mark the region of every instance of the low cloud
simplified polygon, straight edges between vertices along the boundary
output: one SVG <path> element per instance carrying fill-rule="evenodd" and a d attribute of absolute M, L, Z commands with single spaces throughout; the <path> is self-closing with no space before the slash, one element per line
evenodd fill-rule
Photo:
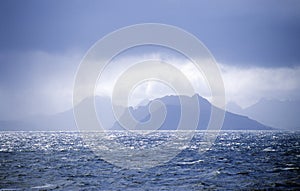
<path fill-rule="evenodd" d="M 145 61 L 153 60 L 162 61 L 171 65 L 181 71 L 185 77 L 189 80 L 195 91 L 200 94 L 204 97 L 209 98 L 210 96 L 210 91 L 208 86 L 205 82 L 205 78 L 189 60 L 175 57 L 166 57 L 160 53 L 147 54 L 139 56 L 128 56 L 117 59 L 111 62 L 110 64 L 101 75 L 99 79 L 98 84 L 96 90 L 97 95 L 111 96 L 113 88 L 115 85 L 118 78 L 132 66 L 136 64 L 141 63 Z M 170 86 L 159 81 L 155 80 L 153 81 L 144 81 L 140 83 L 131 91 L 131 95 L 129 95 L 129 104 L 133 106 L 141 102 L 146 99 L 150 100 L 167 95 L 171 95 L 176 94 L 175 90 Z M 140 68 L 136 72 L 140 74 L 144 74 L 151 70 L 151 68 Z M 171 82 L 179 86 L 182 84 L 175 75 Z"/>
<path fill-rule="evenodd" d="M 300 67 L 281 67 L 269 68 L 253 66 L 255 67 L 238 67 L 227 64 L 218 64 L 224 83 L 227 102 L 234 102 L 242 107 L 246 107 L 258 102 L 261 98 L 284 100 L 295 100 L 300 99 Z M 206 82 L 205 78 L 188 59 L 171 58 L 162 60 L 173 65 L 181 70 L 191 82 L 196 92 L 209 100 L 211 99 L 211 94 L 209 86 Z M 156 59 L 160 60 L 162 56 L 159 54 L 153 54 L 148 57 L 126 57 L 118 61 L 119 66 L 120 64 L 124 68 L 116 66 L 117 70 L 108 70 L 108 74 L 104 74 L 102 80 L 102 86 L 98 86 L 97 94 L 109 96 L 116 80 L 121 73 L 129 66 L 147 58 Z M 131 100 L 131 104 L 134 105 L 146 99 L 152 99 L 166 95 L 174 94 L 174 91 L 170 88 L 161 83 L 148 81 L 138 86 L 132 91 Z M 110 63 L 113 65 L 117 63 Z M 112 73 L 115 75 L 108 75 Z"/>
<path fill-rule="evenodd" d="M 246 107 L 255 103 L 263 98 L 271 99 L 286 100 L 296 100 L 300 98 L 300 67 L 290 68 L 291 67 L 269 68 L 255 67 L 245 68 L 241 68 L 223 64 L 219 65 L 221 67 L 223 79 L 225 86 L 227 101 L 232 101 L 238 104 L 243 107 Z"/>
<path fill-rule="evenodd" d="M 84 54 L 78 51 L 69 52 L 62 55 L 46 53 L 39 51 L 34 52 L 18 53 L 0 55 L 1 66 L 0 97 L 0 113 L 1 119 L 14 119 L 23 118 L 32 115 L 47 114 L 51 114 L 63 111 L 72 107 L 72 103 L 73 85 L 76 71 Z M 284 100 L 289 99 L 300 99 L 300 67 L 284 67 L 276 68 L 250 67 L 246 68 L 233 66 L 228 64 L 219 64 L 225 87 L 226 98 L 228 102 L 232 101 L 243 107 L 246 107 L 264 98 Z M 162 60 L 173 65 L 177 68 L 181 70 L 194 87 L 195 91 L 205 98 L 210 99 L 211 95 L 210 89 L 202 75 L 188 59 L 183 59 L 175 57 L 167 56 L 167 60 L 161 53 L 135 56 L 126 56 L 119 59 L 113 60 L 105 70 L 99 79 L 95 94 L 105 96 L 111 96 L 112 90 L 116 81 L 123 72 L 130 67 L 144 60 L 154 59 L 155 60 Z M 173 90 L 165 84 L 155 81 L 148 81 L 141 83 L 132 90 L 129 99 L 130 105 L 135 105 L 146 99 L 154 99 L 165 95 L 176 94 Z"/>

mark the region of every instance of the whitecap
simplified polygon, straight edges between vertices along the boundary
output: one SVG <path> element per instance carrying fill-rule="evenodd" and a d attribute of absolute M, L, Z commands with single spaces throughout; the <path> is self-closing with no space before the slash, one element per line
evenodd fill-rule
<path fill-rule="evenodd" d="M 205 161 L 203 160 L 198 160 L 194 161 L 189 161 L 183 162 L 179 162 L 176 164 L 185 165 L 189 165 L 199 163 Z"/>
<path fill-rule="evenodd" d="M 268 147 L 264 149 L 261 151 L 268 152 L 272 152 L 277 151 L 271 147 Z"/>
<path fill-rule="evenodd" d="M 35 186 L 31 188 L 33 189 L 48 189 L 55 188 L 55 185 L 51 184 L 47 184 L 40 186 Z"/>
<path fill-rule="evenodd" d="M 300 168 L 296 167 L 287 167 L 280 169 L 286 171 L 291 170 L 298 170 Z"/>

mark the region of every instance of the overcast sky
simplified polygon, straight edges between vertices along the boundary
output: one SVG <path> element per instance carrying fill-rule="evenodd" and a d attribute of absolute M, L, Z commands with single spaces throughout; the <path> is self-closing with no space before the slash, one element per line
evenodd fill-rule
<path fill-rule="evenodd" d="M 171 1 L 111 1 L 79 1 L 73 0 L 31 1 L 1 0 L 0 5 L 0 119 L 22 118 L 30 115 L 54 113 L 71 107 L 73 79 L 79 64 L 86 52 L 94 43 L 105 35 L 119 28 L 134 24 L 147 22 L 168 24 L 177 26 L 191 33 L 200 39 L 211 52 L 221 67 L 228 101 L 234 101 L 244 107 L 253 103 L 264 97 L 275 99 L 300 99 L 300 93 L 300 2 L 296 0 L 268 1 L 181 1 L 177 0 Z"/>

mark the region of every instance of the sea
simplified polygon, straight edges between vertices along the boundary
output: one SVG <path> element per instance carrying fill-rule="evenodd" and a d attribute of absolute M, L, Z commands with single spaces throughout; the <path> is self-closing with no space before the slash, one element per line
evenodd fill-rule
<path fill-rule="evenodd" d="M 87 143 L 88 136 L 83 137 L 79 132 L 0 132 L 0 190 L 300 190 L 300 131 L 221 131 L 210 148 L 203 152 L 199 152 L 199 146 L 202 141 L 203 132 L 199 131 L 194 136 L 187 147 L 182 148 L 177 154 L 161 164 L 146 168 L 126 168 L 107 161 Z M 135 145 L 141 146 L 155 144 L 161 139 L 166 139 L 171 132 L 158 133 L 148 139 L 144 136 L 132 136 L 110 133 L 109 135 L 125 145 L 130 143 L 129 147 L 133 149 Z M 168 146 L 164 151 L 168 153 Z"/>

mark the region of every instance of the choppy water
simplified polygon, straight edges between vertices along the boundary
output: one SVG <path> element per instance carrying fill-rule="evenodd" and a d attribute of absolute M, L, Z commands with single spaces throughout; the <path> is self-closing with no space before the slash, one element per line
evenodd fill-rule
<path fill-rule="evenodd" d="M 113 165 L 103 160 L 90 149 L 77 133 L 65 132 L 0 132 L 0 189 L 5 190 L 91 190 L 191 190 L 251 190 L 276 189 L 281 190 L 285 189 L 300 190 L 300 132 L 289 132 L 253 131 L 251 132 L 221 132 L 212 148 L 201 155 L 198 151 L 198 144 L 201 140 L 201 132 L 198 133 L 192 141 L 191 145 L 170 161 L 160 166 L 142 170 L 127 170 Z M 144 144 L 151 145 L 152 140 L 140 141 L 135 137 L 133 141 L 140 146 Z M 128 137 L 119 137 L 119 141 L 124 141 L 125 145 L 132 138 Z M 159 136 L 152 141 L 159 142 Z"/>

